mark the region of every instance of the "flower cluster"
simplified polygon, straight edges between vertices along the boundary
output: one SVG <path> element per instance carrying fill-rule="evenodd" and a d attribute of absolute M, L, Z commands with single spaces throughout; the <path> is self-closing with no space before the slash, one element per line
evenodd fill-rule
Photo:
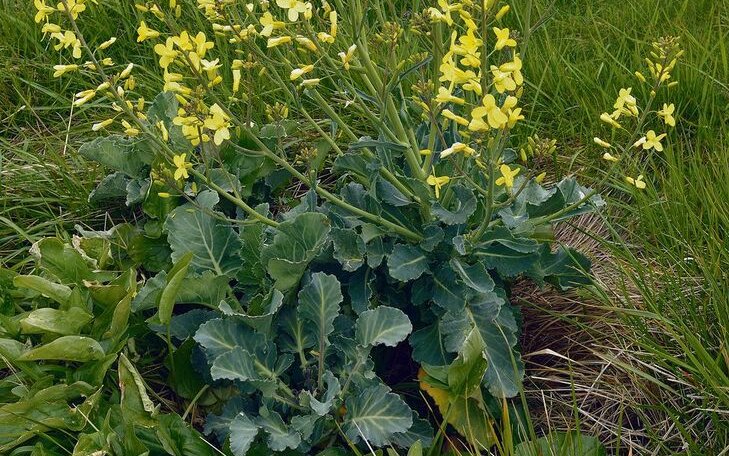
<path fill-rule="evenodd" d="M 664 150 L 663 140 L 668 133 L 658 133 L 653 129 L 644 130 L 652 113 L 662 128 L 676 127 L 675 107 L 673 103 L 663 103 L 662 108 L 653 110 L 653 106 L 656 100 L 658 89 L 675 87 L 679 82 L 672 80 L 672 72 L 683 53 L 676 37 L 665 37 L 654 43 L 650 58 L 646 58 L 651 81 L 638 70 L 634 75 L 643 86 L 650 86 L 648 100 L 642 109 L 632 87 L 620 89 L 618 96 L 614 104 L 612 113 L 605 112 L 600 115 L 600 120 L 612 128 L 614 138 L 622 133 L 622 137 L 628 137 L 628 144 L 620 146 L 613 141 L 607 141 L 599 137 L 594 138 L 594 143 L 606 150 L 601 157 L 608 162 L 617 163 L 633 149 L 661 152 Z M 638 189 L 645 189 L 647 185 L 642 174 L 637 177 L 625 176 L 625 181 Z M 632 124 L 629 129 L 625 126 L 629 120 Z"/>

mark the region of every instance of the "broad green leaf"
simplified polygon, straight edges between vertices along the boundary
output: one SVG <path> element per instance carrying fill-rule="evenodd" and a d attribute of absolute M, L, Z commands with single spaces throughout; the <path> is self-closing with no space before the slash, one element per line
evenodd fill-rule
<path fill-rule="evenodd" d="M 375 346 L 381 344 L 392 347 L 405 340 L 412 330 L 412 325 L 408 317 L 400 310 L 395 308 L 384 306 L 380 306 L 374 309 L 362 312 L 357 319 L 356 328 L 356 339 L 359 344 L 363 346 Z"/>
<path fill-rule="evenodd" d="M 189 252 L 193 255 L 191 265 L 194 270 L 201 272 L 208 270 L 214 271 L 219 276 L 228 275 L 234 275 L 240 267 L 240 240 L 231 225 L 209 214 L 218 200 L 218 196 L 209 191 L 202 191 L 198 196 L 196 202 L 202 209 L 196 205 L 188 203 L 173 210 L 167 218 L 164 225 L 172 252 L 172 261 L 177 262 Z"/>
<path fill-rule="evenodd" d="M 466 223 L 471 215 L 475 212 L 477 205 L 476 199 L 472 191 L 468 188 L 460 184 L 456 184 L 449 187 L 455 193 L 451 203 L 448 208 L 442 206 L 439 202 L 435 202 L 432 208 L 432 212 L 439 220 L 448 225 L 458 225 Z"/>
<path fill-rule="evenodd" d="M 346 402 L 346 414 L 344 418 L 343 427 L 347 437 L 355 443 L 361 439 L 373 446 L 378 447 L 388 445 L 391 441 L 393 435 L 407 431 L 413 423 L 412 412 L 405 402 L 396 394 L 392 393 L 386 386 L 380 384 L 369 387 L 357 394 L 348 395 Z"/>
<path fill-rule="evenodd" d="M 304 327 L 317 342 L 320 359 L 324 359 L 329 342 L 329 336 L 334 330 L 333 322 L 339 314 L 340 304 L 343 299 L 340 283 L 335 276 L 322 273 L 313 273 L 310 282 L 301 289 L 298 295 L 299 300 L 298 313 L 300 319 L 311 324 Z"/>
<path fill-rule="evenodd" d="M 19 361 L 58 360 L 69 361 L 84 362 L 101 359 L 105 356 L 105 352 L 99 343 L 95 340 L 88 337 L 80 336 L 72 336 L 70 335 L 61 337 L 31 350 L 25 353 L 18 358 Z"/>
<path fill-rule="evenodd" d="M 324 381 L 327 386 L 326 391 L 321 398 L 321 401 L 315 398 L 315 397 L 310 391 L 305 391 L 302 393 L 306 400 L 309 407 L 319 416 L 324 416 L 330 412 L 332 408 L 335 399 L 341 390 L 340 384 L 338 380 L 331 371 L 326 371 L 323 376 Z"/>
<path fill-rule="evenodd" d="M 259 426 L 269 435 L 267 440 L 269 449 L 275 452 L 282 451 L 289 449 L 295 449 L 301 442 L 301 436 L 299 432 L 291 427 L 287 426 L 277 412 L 268 410 L 264 408 L 260 410 L 260 414 L 256 421 Z"/>
<path fill-rule="evenodd" d="M 562 290 L 566 290 L 578 286 L 590 285 L 591 281 L 589 274 L 591 266 L 591 261 L 586 257 L 577 251 L 566 247 L 560 246 L 554 254 L 546 250 L 542 257 L 542 272 L 546 280 Z"/>
<path fill-rule="evenodd" d="M 146 390 L 146 386 L 141 376 L 135 367 L 124 354 L 120 354 L 118 363 L 119 385 L 121 396 L 120 404 L 125 413 L 125 417 L 141 425 L 149 427 L 154 426 L 154 421 L 153 417 L 157 414 L 157 408 L 149 397 Z"/>
<path fill-rule="evenodd" d="M 91 270 L 89 266 L 80 254 L 76 250 L 69 246 L 64 244 L 60 239 L 54 238 L 45 238 L 35 243 L 30 250 L 37 260 L 37 264 L 43 269 L 55 276 L 64 284 L 72 284 L 83 285 L 83 280 L 93 280 L 94 278 Z"/>
<path fill-rule="evenodd" d="M 421 364 L 440 365 L 447 365 L 452 357 L 445 349 L 443 342 L 443 337 L 438 324 L 432 324 L 412 333 L 409 338 L 409 342 L 413 350 L 412 355 L 413 360 Z"/>
<path fill-rule="evenodd" d="M 568 456 L 605 456 L 607 453 L 597 438 L 583 434 L 578 431 L 571 431 L 569 432 L 553 432 L 544 437 L 540 438 L 535 441 L 523 442 L 516 446 L 514 456 L 540 456 L 545 455 Z"/>
<path fill-rule="evenodd" d="M 266 265 L 268 273 L 276 282 L 276 288 L 283 291 L 290 289 L 298 283 L 310 261 L 319 254 L 328 240 L 327 236 L 330 230 L 330 222 L 326 216 L 320 213 L 309 212 L 298 215 L 294 219 L 285 221 L 278 226 L 277 232 L 271 245 L 264 247 L 260 260 Z"/>
<path fill-rule="evenodd" d="M 130 181 L 130 180 L 124 173 L 115 172 L 104 177 L 99 183 L 93 191 L 89 194 L 88 201 L 95 205 L 106 202 L 107 203 L 111 202 L 114 200 L 124 199 L 127 195 L 127 187 Z"/>
<path fill-rule="evenodd" d="M 365 262 L 364 256 L 366 249 L 365 243 L 361 236 L 356 233 L 353 229 L 332 229 L 331 234 L 334 247 L 334 257 L 342 266 L 345 271 L 353 272 L 359 269 Z"/>
<path fill-rule="evenodd" d="M 480 249 L 474 253 L 479 257 L 485 267 L 496 270 L 502 277 L 514 277 L 522 273 L 525 273 L 536 268 L 540 257 L 539 252 L 522 252 L 505 246 L 500 243 L 494 243 L 488 247 Z"/>
<path fill-rule="evenodd" d="M 432 299 L 435 304 L 448 311 L 458 311 L 465 307 L 468 296 L 468 289 L 458 278 L 456 274 L 448 263 L 442 263 L 438 268 L 438 272 L 432 276 Z"/>
<path fill-rule="evenodd" d="M 164 325 L 169 324 L 178 293 L 187 275 L 188 270 L 194 255 L 190 252 L 179 258 L 167 276 L 167 284 L 160 294 L 159 308 L 158 312 L 160 323 Z"/>
<path fill-rule="evenodd" d="M 241 412 L 230 422 L 230 446 L 234 456 L 246 456 L 259 431 L 259 426 L 255 423 L 243 413 Z"/>
<path fill-rule="evenodd" d="M 113 135 L 106 137 L 98 138 L 81 146 L 78 151 L 80 155 L 97 162 L 111 169 L 125 174 L 130 177 L 144 177 L 144 171 L 151 162 L 153 158 L 151 152 L 142 145 L 142 140 L 127 137 L 119 135 Z"/>
<path fill-rule="evenodd" d="M 265 361 L 257 359 L 257 356 L 240 347 L 235 348 L 217 357 L 213 363 L 210 372 L 213 379 L 218 380 L 223 379 L 245 381 L 265 381 L 274 379 L 273 368 L 265 365 Z"/>
<path fill-rule="evenodd" d="M 210 443 L 206 442 L 198 432 L 185 423 L 179 415 L 173 413 L 158 416 L 155 428 L 156 434 L 160 442 L 168 453 L 177 456 L 211 456 L 219 454 Z"/>
<path fill-rule="evenodd" d="M 213 319 L 201 325 L 193 338 L 205 349 L 208 356 L 211 361 L 221 355 L 238 347 L 240 347 L 253 353 L 260 349 L 265 343 L 265 338 L 242 323 L 229 318 L 223 319 Z"/>
<path fill-rule="evenodd" d="M 262 334 L 269 334 L 274 317 L 283 303 L 284 295 L 278 290 L 273 287 L 267 296 L 257 295 L 252 298 L 248 304 L 248 308 L 247 312 L 235 312 L 228 303 L 224 301 L 220 303 L 219 308 L 224 314 L 235 317 L 242 321 L 255 330 Z"/>
<path fill-rule="evenodd" d="M 493 291 L 495 284 L 492 278 L 482 263 L 478 262 L 472 265 L 466 264 L 455 258 L 450 259 L 451 268 L 458 274 L 460 278 L 467 286 L 480 293 L 487 293 Z"/>
<path fill-rule="evenodd" d="M 35 334 L 50 333 L 64 335 L 74 335 L 79 333 L 82 328 L 92 320 L 93 316 L 78 307 L 72 307 L 67 310 L 58 310 L 50 308 L 42 308 L 31 312 L 20 321 L 20 325 L 23 332 L 27 334 Z"/>
<path fill-rule="evenodd" d="M 350 280 L 347 287 L 347 291 L 352 308 L 358 314 L 370 308 L 370 303 L 373 293 L 372 284 L 374 276 L 372 269 L 368 268 L 361 268 L 350 276 Z"/>
<path fill-rule="evenodd" d="M 36 291 L 62 305 L 67 304 L 72 294 L 72 289 L 66 286 L 51 281 L 42 277 L 31 275 L 19 275 L 14 277 L 13 282 L 14 286 L 20 288 L 26 288 Z"/>
<path fill-rule="evenodd" d="M 426 256 L 421 250 L 414 246 L 402 244 L 397 244 L 388 258 L 389 273 L 392 277 L 400 281 L 405 282 L 416 279 L 421 276 L 424 272 L 428 271 L 428 261 Z"/>

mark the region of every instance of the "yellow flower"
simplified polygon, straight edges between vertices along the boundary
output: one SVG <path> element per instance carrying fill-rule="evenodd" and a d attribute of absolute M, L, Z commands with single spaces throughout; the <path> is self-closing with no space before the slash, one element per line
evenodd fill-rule
<path fill-rule="evenodd" d="M 666 125 L 673 127 L 676 125 L 676 121 L 673 115 L 675 111 L 675 107 L 673 103 L 669 105 L 663 103 L 663 109 L 657 111 L 657 115 L 663 119 Z"/>
<path fill-rule="evenodd" d="M 113 37 L 109 39 L 100 44 L 98 47 L 99 50 L 103 50 L 108 48 L 109 47 L 113 44 L 114 44 L 117 39 L 116 37 Z"/>
<path fill-rule="evenodd" d="M 139 26 L 137 30 L 138 35 L 137 42 L 142 42 L 148 39 L 152 39 L 156 38 L 160 36 L 160 32 L 159 32 L 148 27 L 144 21 L 141 21 Z"/>
<path fill-rule="evenodd" d="M 191 169 L 192 165 L 186 161 L 186 153 L 181 153 L 183 154 L 173 156 L 173 162 L 176 168 L 173 176 L 175 180 L 185 179 L 189 178 L 188 169 Z"/>
<path fill-rule="evenodd" d="M 37 14 L 36 14 L 34 19 L 37 24 L 43 21 L 50 15 L 56 11 L 54 8 L 47 5 L 44 0 L 34 0 L 34 4 L 37 10 Z"/>
<path fill-rule="evenodd" d="M 68 72 L 76 71 L 79 67 L 80 66 L 73 64 L 69 65 L 54 65 L 53 68 L 55 71 L 53 75 L 53 77 L 59 77 Z"/>
<path fill-rule="evenodd" d="M 610 148 L 612 147 L 611 144 L 610 144 L 603 140 L 598 137 L 594 137 L 593 140 L 594 143 L 604 148 Z"/>
<path fill-rule="evenodd" d="M 435 99 L 436 102 L 442 104 L 450 103 L 454 103 L 459 105 L 463 105 L 465 103 L 465 99 L 452 95 L 451 91 L 450 91 L 444 87 L 439 87 L 438 94 Z"/>
<path fill-rule="evenodd" d="M 659 152 L 663 151 L 663 146 L 660 141 L 667 135 L 664 133 L 658 136 L 653 130 L 649 130 L 644 137 L 640 138 L 634 145 L 634 147 L 638 147 L 642 146 L 643 149 L 646 150 L 654 149 Z"/>
<path fill-rule="evenodd" d="M 307 65 L 302 67 L 293 69 L 290 74 L 290 80 L 293 81 L 310 72 L 314 70 L 314 65 Z"/>
<path fill-rule="evenodd" d="M 445 117 L 453 121 L 460 125 L 464 126 L 468 126 L 469 125 L 469 121 L 465 118 L 457 115 L 451 111 L 447 109 L 445 109 L 440 113 Z"/>
<path fill-rule="evenodd" d="M 435 190 L 435 194 L 436 198 L 440 198 L 440 191 L 443 186 L 447 185 L 450 181 L 450 177 L 446 176 L 442 176 L 438 177 L 432 174 L 427 178 L 427 183 L 431 186 L 433 186 Z"/>
<path fill-rule="evenodd" d="M 632 88 L 623 89 L 625 88 L 619 90 L 619 95 L 614 104 L 614 108 L 617 112 L 631 116 L 638 117 L 638 112 L 636 98 L 631 95 Z M 614 114 L 613 118 L 617 120 L 619 114 Z"/>
<path fill-rule="evenodd" d="M 316 44 L 310 39 L 304 36 L 300 35 L 299 34 L 296 38 L 296 42 L 301 45 L 305 47 L 308 50 L 312 52 L 316 52 L 317 50 Z"/>
<path fill-rule="evenodd" d="M 83 12 L 86 8 L 86 6 L 83 2 L 83 0 L 79 1 L 75 0 L 66 0 L 66 6 L 62 3 L 58 3 L 57 8 L 58 11 L 66 11 L 70 12 L 71 16 L 75 21 L 78 17 L 79 13 Z"/>
<path fill-rule="evenodd" d="M 494 86 L 499 93 L 503 93 L 508 90 L 509 91 L 514 91 L 517 87 L 516 83 L 512 78 L 510 73 L 501 71 L 498 67 L 492 65 L 490 68 L 492 73 Z"/>
<path fill-rule="evenodd" d="M 518 44 L 514 39 L 510 38 L 510 31 L 508 28 L 500 29 L 494 26 L 493 31 L 497 40 L 495 46 L 495 50 L 500 50 L 506 47 L 514 47 Z"/>
<path fill-rule="evenodd" d="M 299 19 L 299 14 L 308 12 L 306 11 L 310 9 L 310 4 L 306 4 L 299 0 L 276 0 L 276 4 L 280 7 L 284 9 L 288 10 L 288 18 L 291 22 L 295 22 Z"/>
<path fill-rule="evenodd" d="M 59 41 L 53 48 L 57 51 L 70 47 L 74 50 L 72 54 L 74 58 L 81 58 L 81 45 L 80 41 L 76 36 L 74 32 L 68 30 L 63 33 L 53 33 L 51 36 Z"/>
<path fill-rule="evenodd" d="M 488 94 L 483 98 L 482 105 L 474 109 L 471 114 L 473 119 L 469 125 L 469 129 L 472 131 L 485 131 L 491 128 L 498 129 L 502 128 L 507 124 L 509 119 L 496 104 L 496 101 L 493 95 Z M 487 121 L 482 120 L 486 117 Z"/>
<path fill-rule="evenodd" d="M 205 71 L 207 76 L 209 80 L 214 80 L 217 76 L 217 69 L 221 67 L 219 63 L 219 59 L 217 59 L 210 61 L 203 59 L 201 61 L 202 70 Z"/>
<path fill-rule="evenodd" d="M 175 61 L 179 53 L 175 48 L 175 41 L 171 38 L 167 38 L 166 44 L 159 43 L 154 46 L 154 52 L 161 57 L 159 57 L 159 66 L 165 70 L 171 63 Z"/>
<path fill-rule="evenodd" d="M 450 5 L 447 0 L 438 0 L 438 4 L 441 9 L 440 10 L 436 8 L 432 7 L 428 9 L 428 12 L 433 21 L 439 21 L 444 22 L 450 26 L 453 26 L 454 23 L 451 12 L 460 10 L 463 6 L 460 4 Z"/>
<path fill-rule="evenodd" d="M 225 139 L 230 139 L 229 122 L 229 117 L 217 103 L 210 107 L 210 116 L 204 121 L 204 125 L 206 128 L 214 131 L 214 143 L 219 146 Z"/>
<path fill-rule="evenodd" d="M 634 178 L 627 176 L 625 178 L 626 182 L 627 182 L 632 185 L 639 189 L 645 189 L 647 184 L 643 181 L 644 177 L 643 175 L 639 175 L 638 177 L 634 179 Z"/>
<path fill-rule="evenodd" d="M 354 56 L 357 46 L 354 44 L 348 48 L 347 52 L 340 52 L 338 55 L 342 61 L 345 70 L 350 70 L 350 63 Z"/>
<path fill-rule="evenodd" d="M 501 176 L 495 181 L 496 185 L 504 186 L 510 189 L 514 186 L 514 177 L 519 174 L 521 168 L 514 168 L 513 170 L 506 164 L 501 164 L 500 169 Z"/>
<path fill-rule="evenodd" d="M 271 48 L 284 44 L 290 43 L 293 39 L 289 36 L 281 36 L 283 37 L 269 38 L 267 44 L 267 48 Z"/>
<path fill-rule="evenodd" d="M 281 21 L 276 21 L 270 11 L 266 11 L 262 16 L 259 21 L 263 28 L 260 33 L 263 37 L 270 37 L 273 31 L 281 28 L 285 27 L 285 23 Z"/>
<path fill-rule="evenodd" d="M 605 152 L 602 157 L 604 160 L 612 162 L 616 162 L 619 161 L 619 158 L 615 156 L 614 156 L 608 152 Z"/>
<path fill-rule="evenodd" d="M 114 119 L 107 119 L 103 121 L 96 123 L 92 125 L 92 131 L 96 132 L 108 126 L 113 123 Z"/>
<path fill-rule="evenodd" d="M 477 152 L 472 148 L 466 144 L 460 142 L 456 142 L 446 149 L 441 152 L 440 157 L 445 158 L 452 154 L 462 152 L 467 156 L 472 156 Z"/>

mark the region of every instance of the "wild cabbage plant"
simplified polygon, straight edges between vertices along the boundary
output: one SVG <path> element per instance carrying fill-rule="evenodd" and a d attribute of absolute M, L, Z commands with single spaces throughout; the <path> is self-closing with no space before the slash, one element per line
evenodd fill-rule
<path fill-rule="evenodd" d="M 405 396 L 400 384 L 416 379 L 437 404 L 442 420 L 452 426 L 476 453 L 495 439 L 489 405 L 518 395 L 525 370 L 518 349 L 522 314 L 509 300 L 512 280 L 523 277 L 564 289 L 588 283 L 589 260 L 568 246 L 553 246 L 552 225 L 603 206 L 603 199 L 570 176 L 556 180 L 537 152 L 553 152 L 554 144 L 521 148 L 514 132 L 525 119 L 520 104 L 525 87 L 517 33 L 503 25 L 510 8 L 499 0 L 439 2 L 416 7 L 389 2 L 356 0 L 342 2 L 199 0 L 196 5 L 148 2 L 134 5 L 142 17 L 136 42 L 148 47 L 159 67 L 143 70 L 158 74 L 163 93 L 145 102 L 134 76 L 143 64 L 114 65 L 103 56 L 116 37 L 98 45 L 86 42 L 80 29 L 86 2 L 63 0 L 56 8 L 40 3 L 38 17 L 58 49 L 70 51 L 74 63 L 57 65 L 56 74 L 80 70 L 98 78 L 98 85 L 75 95 L 74 106 L 111 101 L 112 116 L 95 124 L 92 129 L 118 131 L 84 145 L 80 153 L 114 170 L 90 197 L 98 202 L 121 197 L 144 212 L 144 272 L 149 278 L 132 303 L 133 311 L 156 312 L 150 323 L 167 339 L 170 352 L 183 349 L 216 396 L 205 429 L 235 455 L 244 455 L 254 446 L 307 453 L 344 445 L 354 448 L 430 446 L 435 436 L 418 395 Z M 629 89 L 605 121 L 620 129 L 619 116 L 637 117 L 639 133 L 644 123 Z M 666 48 L 661 67 L 652 66 L 659 86 L 675 64 L 676 50 Z M 661 138 L 650 132 L 636 145 L 658 149 Z M 190 16 L 206 18 L 204 30 L 186 28 Z"/>

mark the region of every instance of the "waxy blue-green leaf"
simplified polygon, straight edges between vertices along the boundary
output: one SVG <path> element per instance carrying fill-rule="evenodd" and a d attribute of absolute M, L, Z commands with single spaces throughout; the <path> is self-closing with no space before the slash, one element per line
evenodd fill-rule
<path fill-rule="evenodd" d="M 408 340 L 413 350 L 412 355 L 413 360 L 421 364 L 440 365 L 447 365 L 452 357 L 445 349 L 443 342 L 443 335 L 438 324 L 432 324 L 414 332 L 410 336 Z"/>
<path fill-rule="evenodd" d="M 361 236 L 353 229 L 342 229 L 336 228 L 331 230 L 331 237 L 333 241 L 334 249 L 333 256 L 342 266 L 345 271 L 353 272 L 359 269 L 365 262 L 364 256 L 366 249 L 365 243 Z"/>
<path fill-rule="evenodd" d="M 387 445 L 391 442 L 393 435 L 407 431 L 413 423 L 412 412 L 405 402 L 396 394 L 392 393 L 386 386 L 379 384 L 365 389 L 358 394 L 348 395 L 345 405 L 347 412 L 344 417 L 343 428 L 347 438 L 355 442 L 363 440 L 373 446 L 378 447 Z"/>
<path fill-rule="evenodd" d="M 30 361 L 51 360 L 85 362 L 100 359 L 105 356 L 105 352 L 99 343 L 90 337 L 69 335 L 70 336 L 63 336 L 48 343 L 35 348 L 25 353 L 18 358 L 19 361 Z"/>
<path fill-rule="evenodd" d="M 210 360 L 213 360 L 219 356 L 238 347 L 240 347 L 251 352 L 255 352 L 265 345 L 265 338 L 242 323 L 229 318 L 223 319 L 215 319 L 208 321 L 200 326 L 193 339 L 198 342 L 205 350 Z"/>
<path fill-rule="evenodd" d="M 393 347 L 407 338 L 412 331 L 412 325 L 408 317 L 400 310 L 395 308 L 384 306 L 379 306 L 377 308 L 360 313 L 356 323 L 356 340 L 362 346 L 375 346 L 380 344 Z"/>
<path fill-rule="evenodd" d="M 236 347 L 231 350 L 217 357 L 213 363 L 211 369 L 211 375 L 214 380 L 226 379 L 228 380 L 251 381 L 260 380 L 262 381 L 271 380 L 270 369 L 267 368 L 263 362 L 257 359 L 256 355 L 251 353 L 240 347 Z"/>
<path fill-rule="evenodd" d="M 428 262 L 427 258 L 423 252 L 415 246 L 403 244 L 396 244 L 387 259 L 390 276 L 400 281 L 405 282 L 416 279 L 421 276 L 424 272 L 428 271 Z"/>
<path fill-rule="evenodd" d="M 469 265 L 456 258 L 452 258 L 450 261 L 450 266 L 458 275 L 465 285 L 480 293 L 487 293 L 494 290 L 495 284 L 492 278 L 483 264 L 479 262 L 472 265 Z"/>
<path fill-rule="evenodd" d="M 327 386 L 320 402 L 310 391 L 305 391 L 302 393 L 306 404 L 319 416 L 323 416 L 327 414 L 331 411 L 335 399 L 341 390 L 340 384 L 338 380 L 331 371 L 326 371 L 323 376 L 323 379 Z"/>
<path fill-rule="evenodd" d="M 276 288 L 283 291 L 290 289 L 298 283 L 311 260 L 319 254 L 328 241 L 328 234 L 330 230 L 330 222 L 326 216 L 320 213 L 308 212 L 297 216 L 280 224 L 277 228 L 277 232 L 271 245 L 264 247 L 261 256 L 262 263 L 266 265 L 268 273 L 276 282 Z"/>
<path fill-rule="evenodd" d="M 546 280 L 562 290 L 566 290 L 578 286 L 590 285 L 591 281 L 589 274 L 591 263 L 589 259 L 577 251 L 572 249 L 560 246 L 554 254 L 546 250 L 542 257 L 542 273 Z"/>
<path fill-rule="evenodd" d="M 111 136 L 98 138 L 81 146 L 78 151 L 80 155 L 97 162 L 111 169 L 122 173 L 130 177 L 144 177 L 144 171 L 152 161 L 152 154 L 147 148 L 142 145 L 143 140 L 131 138 L 119 135 L 109 135 Z"/>
<path fill-rule="evenodd" d="M 283 303 L 284 295 L 278 289 L 272 289 L 266 296 L 260 295 L 256 295 L 249 301 L 247 312 L 236 312 L 227 302 L 222 301 L 219 306 L 220 310 L 226 315 L 233 316 L 244 322 L 249 326 L 262 334 L 269 334 L 274 316 Z"/>
<path fill-rule="evenodd" d="M 320 360 L 324 359 L 327 348 L 330 344 L 329 336 L 334 330 L 334 320 L 338 316 L 343 296 L 341 292 L 341 285 L 335 276 L 322 273 L 313 273 L 310 282 L 301 289 L 298 295 L 299 300 L 298 311 L 299 318 L 305 322 L 304 329 L 311 334 L 317 343 Z"/>
<path fill-rule="evenodd" d="M 301 435 L 297 430 L 292 427 L 288 426 L 277 412 L 262 408 L 256 422 L 268 435 L 267 441 L 269 449 L 276 452 L 288 449 L 295 449 L 301 442 Z"/>
<path fill-rule="evenodd" d="M 240 258 L 239 254 L 241 245 L 237 234 L 231 225 L 209 214 L 213 207 L 218 201 L 218 196 L 209 191 L 202 191 L 198 196 L 195 204 L 188 203 L 173 210 L 166 219 L 164 226 L 172 252 L 172 258 L 175 263 L 191 251 L 193 256 L 191 264 L 192 269 L 200 273 L 210 270 L 221 276 L 233 276 L 240 267 Z"/>
<path fill-rule="evenodd" d="M 230 446 L 231 450 L 235 456 L 246 456 L 259 431 L 259 426 L 243 413 L 241 412 L 232 420 L 229 427 L 230 431 Z"/>
<path fill-rule="evenodd" d="M 471 215 L 475 212 L 477 206 L 477 202 L 472 190 L 460 184 L 456 184 L 449 187 L 455 193 L 449 208 L 444 207 L 438 202 L 433 203 L 432 211 L 435 216 L 444 223 L 448 225 L 458 225 L 466 223 Z"/>

